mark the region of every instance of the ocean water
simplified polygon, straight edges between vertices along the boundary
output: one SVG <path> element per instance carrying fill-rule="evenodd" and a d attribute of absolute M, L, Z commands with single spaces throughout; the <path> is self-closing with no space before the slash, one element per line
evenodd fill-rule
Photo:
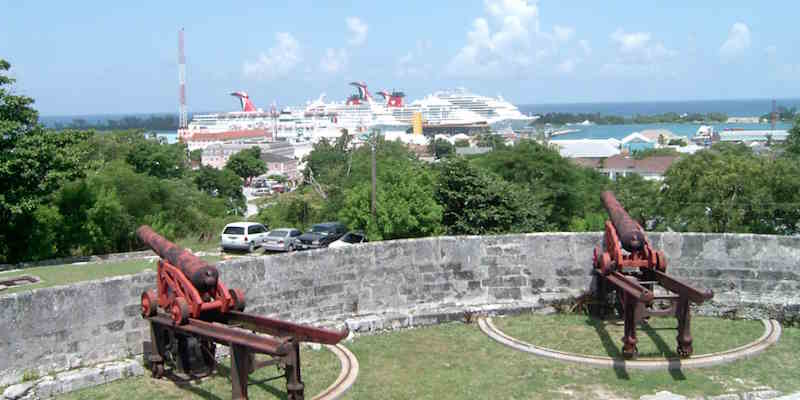
<path fill-rule="evenodd" d="M 576 125 L 564 127 L 567 129 L 574 129 L 578 131 L 565 134 L 554 136 L 553 139 L 597 139 L 614 138 L 621 139 L 634 132 L 640 132 L 644 130 L 655 129 L 665 129 L 670 131 L 674 134 L 680 136 L 692 137 L 701 125 L 689 123 L 675 124 L 663 124 L 638 124 L 616 125 L 594 125 L 584 126 Z M 771 129 L 770 124 L 712 124 L 716 131 L 720 131 L 726 129 L 745 129 L 750 130 Z M 787 130 L 791 128 L 791 123 L 776 123 L 776 129 L 781 130 Z"/>
<path fill-rule="evenodd" d="M 536 114 L 552 112 L 575 113 L 596 113 L 628 117 L 638 114 L 645 115 L 661 114 L 669 112 L 684 113 L 703 113 L 718 112 L 737 117 L 748 116 L 761 116 L 772 111 L 772 99 L 742 99 L 740 100 L 713 100 L 679 101 L 633 102 L 583 103 L 551 104 L 523 104 L 518 106 L 521 112 Z M 794 107 L 800 108 L 800 99 L 776 99 L 777 106 Z"/>
<path fill-rule="evenodd" d="M 739 100 L 664 101 L 651 102 L 585 103 L 547 104 L 528 104 L 518 105 L 519 110 L 526 114 L 538 114 L 552 112 L 577 113 L 595 113 L 628 117 L 638 114 L 647 115 L 660 114 L 668 112 L 687 113 L 699 113 L 720 112 L 732 116 L 760 116 L 770 112 L 772 108 L 772 99 L 745 99 Z M 700 124 L 644 124 L 569 126 L 579 131 L 557 136 L 556 139 L 607 138 L 622 138 L 633 132 L 651 129 L 666 129 L 680 136 L 693 136 Z M 52 126 L 57 122 L 68 123 L 77 118 L 82 118 L 91 123 L 101 123 L 113 119 L 120 119 L 127 115 L 115 114 L 103 115 L 57 116 L 43 116 L 39 118 L 45 126 Z M 750 129 L 770 129 L 770 124 L 714 124 L 715 129 L 720 130 L 733 128 Z M 779 99 L 775 102 L 780 106 L 800 108 L 800 99 Z M 168 142 L 173 143 L 178 139 L 175 131 L 156 131 L 157 135 L 166 138 Z M 792 125 L 788 123 L 777 123 L 775 129 L 789 129 Z M 136 116 L 146 118 L 151 114 L 132 114 Z M 164 113 L 152 114 L 162 116 Z"/>

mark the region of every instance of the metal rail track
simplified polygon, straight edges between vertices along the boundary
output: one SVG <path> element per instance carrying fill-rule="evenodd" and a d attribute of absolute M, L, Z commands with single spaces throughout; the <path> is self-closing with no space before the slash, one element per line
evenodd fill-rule
<path fill-rule="evenodd" d="M 538 346 L 512 337 L 504 333 L 493 324 L 490 318 L 481 318 L 478 322 L 481 330 L 491 338 L 500 343 L 517 350 L 565 362 L 572 362 L 591 366 L 636 369 L 645 370 L 675 370 L 685 368 L 700 368 L 723 364 L 742 358 L 756 355 L 778 341 L 782 331 L 779 321 L 762 319 L 765 331 L 759 339 L 739 347 L 721 352 L 692 356 L 686 359 L 674 358 L 665 359 L 661 358 L 642 358 L 631 360 L 601 356 L 586 355 L 561 351 Z"/>
<path fill-rule="evenodd" d="M 335 381 L 327 388 L 312 398 L 312 400 L 330 400 L 339 398 L 342 395 L 353 385 L 357 378 L 359 370 L 359 363 L 353 353 L 343 346 L 339 344 L 337 345 L 325 345 L 329 350 L 336 354 L 340 361 L 341 367 L 341 372 Z"/>

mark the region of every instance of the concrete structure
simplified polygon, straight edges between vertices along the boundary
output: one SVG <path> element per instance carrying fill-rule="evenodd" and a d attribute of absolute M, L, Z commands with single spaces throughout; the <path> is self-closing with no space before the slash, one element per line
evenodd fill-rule
<path fill-rule="evenodd" d="M 587 288 L 593 248 L 602 242 L 601 233 L 541 233 L 497 236 L 440 237 L 372 243 L 338 249 L 328 249 L 228 261 L 217 264 L 226 286 L 245 289 L 249 312 L 300 321 L 347 321 L 354 330 L 436 323 L 448 318 L 457 319 L 461 310 L 501 305 L 527 307 L 576 294 Z M 155 287 L 155 274 L 150 272 L 0 296 L 0 386 L 22 381 L 23 373 L 37 371 L 39 375 L 140 354 L 149 327 L 140 316 L 140 292 Z M 768 316 L 783 320 L 800 319 L 800 238 L 758 235 L 650 233 L 652 244 L 667 253 L 671 273 L 715 290 L 714 300 L 702 306 L 699 312 L 742 317 Z"/>

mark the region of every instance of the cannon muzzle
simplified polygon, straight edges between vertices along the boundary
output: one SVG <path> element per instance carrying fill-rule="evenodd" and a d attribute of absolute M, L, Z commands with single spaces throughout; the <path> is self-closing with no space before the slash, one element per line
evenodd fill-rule
<path fill-rule="evenodd" d="M 639 251 L 643 249 L 646 242 L 646 237 L 644 232 L 640 225 L 630 217 L 627 212 L 617 200 L 611 191 L 605 191 L 601 193 L 601 198 L 608 213 L 611 221 L 618 234 L 622 247 L 629 252 Z"/>
<path fill-rule="evenodd" d="M 216 290 L 219 272 L 216 268 L 188 251 L 173 243 L 158 234 L 150 227 L 146 225 L 142 225 L 137 229 L 136 233 L 140 240 L 146 244 L 157 254 L 172 265 L 180 269 L 183 273 L 192 283 L 199 292 L 207 292 Z"/>

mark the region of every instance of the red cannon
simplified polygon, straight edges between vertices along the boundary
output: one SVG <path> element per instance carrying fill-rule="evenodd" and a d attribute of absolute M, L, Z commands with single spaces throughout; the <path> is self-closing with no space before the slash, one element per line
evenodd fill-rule
<path fill-rule="evenodd" d="M 156 316 L 158 306 L 168 311 L 175 323 L 184 325 L 189 318 L 199 318 L 203 312 L 216 311 L 225 313 L 231 310 L 243 310 L 245 306 L 244 293 L 238 289 L 227 289 L 218 278 L 219 274 L 217 269 L 206 262 L 160 236 L 148 226 L 143 225 L 136 232 L 137 236 L 162 258 L 158 262 L 157 294 L 151 290 L 142 293 L 141 301 L 142 315 L 146 317 Z"/>
<path fill-rule="evenodd" d="M 610 191 L 601 193 L 601 198 L 610 218 L 605 223 L 605 249 L 595 248 L 593 260 L 593 277 L 588 296 L 590 300 L 589 312 L 595 316 L 604 317 L 610 308 L 616 309 L 623 317 L 625 325 L 622 352 L 627 359 L 637 356 L 636 324 L 651 316 L 673 315 L 678 319 L 677 354 L 683 358 L 692 355 L 692 338 L 690 332 L 690 303 L 699 304 L 714 297 L 712 291 L 695 288 L 670 275 L 666 274 L 667 262 L 664 252 L 653 248 L 641 226 L 632 219 Z M 668 302 L 670 306 L 660 309 L 656 308 L 656 302 Z M 664 290 L 667 294 L 655 294 L 656 285 Z M 608 296 L 616 292 L 615 298 Z"/>
<path fill-rule="evenodd" d="M 157 274 L 157 292 L 148 289 L 141 296 L 141 315 L 149 321 L 152 341 L 145 344 L 146 360 L 155 378 L 165 376 L 165 363 L 173 367 L 173 377 L 191 380 L 212 373 L 215 367 L 216 344 L 230 346 L 232 398 L 246 400 L 249 376 L 255 369 L 277 364 L 286 380 L 287 400 L 300 400 L 304 399 L 304 387 L 300 370 L 300 342 L 313 342 L 334 346 L 349 334 L 347 328 L 341 331 L 320 328 L 244 313 L 245 297 L 240 289 L 227 289 L 220 279 L 216 268 L 160 236 L 146 225 L 137 229 L 137 236 L 160 256 Z M 260 363 L 255 362 L 254 354 L 267 355 L 270 359 Z M 168 315 L 157 312 L 160 306 Z"/>

